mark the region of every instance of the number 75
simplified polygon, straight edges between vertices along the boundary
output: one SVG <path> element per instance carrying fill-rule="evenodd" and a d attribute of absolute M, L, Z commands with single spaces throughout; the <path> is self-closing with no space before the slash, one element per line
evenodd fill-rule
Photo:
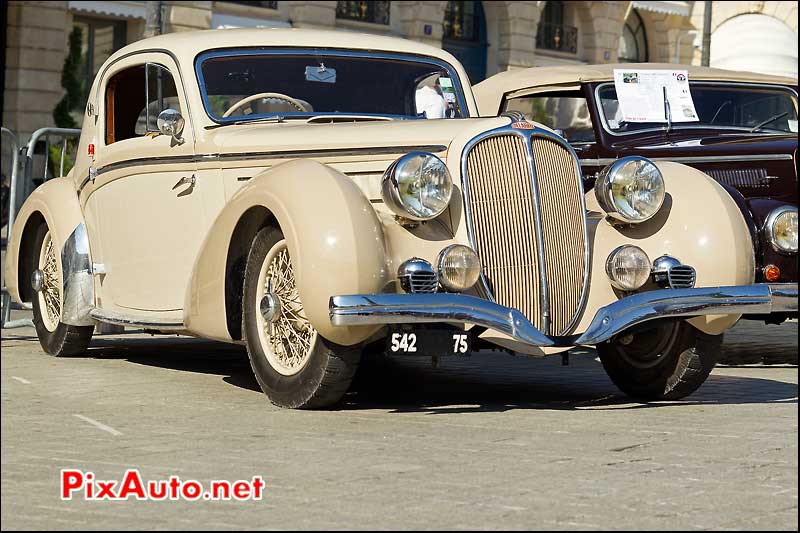
<path fill-rule="evenodd" d="M 454 343 L 454 347 L 453 349 L 455 353 L 466 353 L 468 349 L 467 334 L 454 334 L 453 337 Z"/>

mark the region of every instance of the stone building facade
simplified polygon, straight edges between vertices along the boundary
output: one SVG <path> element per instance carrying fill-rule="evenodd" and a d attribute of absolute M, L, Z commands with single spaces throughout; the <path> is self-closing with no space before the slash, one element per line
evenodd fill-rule
<path fill-rule="evenodd" d="M 394 35 L 447 48 L 463 62 L 475 82 L 503 70 L 566 63 L 606 63 L 620 60 L 641 62 L 700 63 L 705 2 L 683 1 L 495 1 L 473 2 L 435 1 L 348 2 L 279 0 L 263 2 L 161 1 L 163 32 L 240 27 L 279 27 L 320 28 Z M 53 110 L 65 93 L 60 83 L 70 35 L 79 27 L 82 63 L 78 75 L 86 84 L 106 58 L 119 47 L 144 37 L 146 5 L 141 1 L 8 1 L 0 5 L 3 67 L 2 125 L 18 132 L 23 140 L 36 128 L 53 125 Z M 712 2 L 712 66 L 766 71 L 797 76 L 797 1 L 762 1 Z M 770 39 L 764 39 L 763 31 L 769 31 Z"/>

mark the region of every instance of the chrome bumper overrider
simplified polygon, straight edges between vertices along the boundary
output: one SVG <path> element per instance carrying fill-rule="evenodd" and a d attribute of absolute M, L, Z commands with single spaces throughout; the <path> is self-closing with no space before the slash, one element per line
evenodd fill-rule
<path fill-rule="evenodd" d="M 330 317 L 333 325 L 350 326 L 360 325 L 446 322 L 457 323 L 469 323 L 507 334 L 516 340 L 535 346 L 559 346 L 592 345 L 605 341 L 628 328 L 649 320 L 672 317 L 686 317 L 716 314 L 767 314 L 775 312 L 798 312 L 798 283 L 786 283 L 702 288 L 657 290 L 631 295 L 599 309 L 585 333 L 561 337 L 544 335 L 520 311 L 477 297 L 458 294 L 368 294 L 335 296 L 330 299 Z"/>

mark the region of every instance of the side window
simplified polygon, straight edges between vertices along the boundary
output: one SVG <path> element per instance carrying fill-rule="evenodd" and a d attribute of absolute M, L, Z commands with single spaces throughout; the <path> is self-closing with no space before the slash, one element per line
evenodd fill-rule
<path fill-rule="evenodd" d="M 553 129 L 562 130 L 565 138 L 572 143 L 595 143 L 595 136 L 586 99 L 579 93 L 544 93 L 519 97 L 507 100 L 504 106 L 504 111 L 518 111 L 523 113 L 527 119 L 541 123 Z"/>
<path fill-rule="evenodd" d="M 439 71 L 415 80 L 414 93 L 414 111 L 417 116 L 429 119 L 461 117 L 461 115 L 456 98 L 455 90 L 452 81 L 446 72 Z"/>
<path fill-rule="evenodd" d="M 153 62 L 124 70 L 114 75 L 106 85 L 106 145 L 158 131 L 157 124 L 158 114 L 165 109 L 171 108 L 180 111 L 180 107 L 175 84 L 172 76 L 166 68 Z"/>

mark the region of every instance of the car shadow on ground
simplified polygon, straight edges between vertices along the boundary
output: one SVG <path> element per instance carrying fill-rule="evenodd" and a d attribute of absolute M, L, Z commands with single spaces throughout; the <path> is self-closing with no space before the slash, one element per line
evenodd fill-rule
<path fill-rule="evenodd" d="M 430 358 L 374 355 L 363 360 L 350 391 L 336 408 L 340 410 L 390 410 L 396 412 L 419 412 L 442 413 L 500 411 L 515 409 L 634 409 L 663 407 L 672 405 L 769 403 L 774 402 L 797 402 L 798 385 L 769 378 L 769 367 L 758 367 L 759 377 L 730 376 L 728 372 L 713 374 L 699 390 L 684 401 L 637 403 L 620 393 L 608 378 L 593 351 L 579 348 L 572 353 L 569 366 L 562 366 L 562 357 L 532 358 L 511 356 L 501 352 L 481 352 L 468 357 L 441 358 L 437 369 L 432 367 Z M 101 359 L 121 359 L 133 364 L 221 376 L 223 381 L 235 387 L 262 394 L 251 370 L 246 350 L 241 346 L 183 337 L 128 338 L 122 336 L 94 338 L 86 357 Z"/>

